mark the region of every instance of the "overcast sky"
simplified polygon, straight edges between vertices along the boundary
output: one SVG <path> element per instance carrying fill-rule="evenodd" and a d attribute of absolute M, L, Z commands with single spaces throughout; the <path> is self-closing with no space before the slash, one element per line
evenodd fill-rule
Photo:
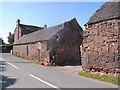
<path fill-rule="evenodd" d="M 49 28 L 51 26 L 57 25 L 64 22 L 69 20 L 75 17 L 81 26 L 83 28 L 84 28 L 84 24 L 86 23 L 96 10 L 100 8 L 100 6 L 105 2 L 48 2 L 29 2 L 4 2 L 0 3 L 0 16 L 1 14 L 0 21 L 0 37 L 3 37 L 4 40 L 7 44 L 7 37 L 9 33 L 10 32 L 14 32 L 16 24 L 16 20 L 19 18 L 22 24 L 26 24 L 38 26 L 44 26 L 42 25 L 47 24 Z"/>

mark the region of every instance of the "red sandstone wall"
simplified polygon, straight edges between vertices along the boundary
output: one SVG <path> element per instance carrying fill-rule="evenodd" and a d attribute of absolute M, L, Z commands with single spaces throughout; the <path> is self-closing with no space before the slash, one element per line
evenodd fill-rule
<path fill-rule="evenodd" d="M 21 29 L 18 27 L 17 27 L 14 33 L 14 42 L 16 42 L 21 36 Z M 19 28 L 19 29 L 18 30 L 18 28 Z"/>
<path fill-rule="evenodd" d="M 110 21 L 105 21 L 98 23 L 90 25 L 89 25 L 87 29 L 84 33 L 84 38 L 83 43 L 81 47 L 82 57 L 83 69 L 86 70 L 96 71 L 100 71 L 108 73 L 113 73 L 117 72 L 116 73 L 120 72 L 120 64 L 119 66 L 120 60 L 120 52 L 119 54 L 120 49 L 120 45 L 118 43 L 120 39 L 120 26 L 117 25 L 120 25 L 120 20 L 108 20 Z"/>
<path fill-rule="evenodd" d="M 21 45 L 17 45 L 13 46 L 13 55 L 19 56 L 25 58 L 27 58 L 31 60 L 39 60 L 43 63 L 42 64 L 46 65 L 49 61 L 49 52 L 47 51 L 47 47 L 45 43 L 40 43 L 42 44 L 35 43 L 37 44 L 31 44 Z M 27 53 L 26 49 L 28 45 L 28 55 L 27 57 Z M 37 47 L 39 47 L 40 45 L 41 49 Z"/>
<path fill-rule="evenodd" d="M 56 59 L 56 64 L 59 65 L 64 65 L 66 64 L 71 65 L 69 64 L 74 65 L 80 65 L 81 64 L 81 60 L 80 56 L 79 47 L 78 47 L 75 45 L 71 46 L 65 47 L 64 46 L 60 48 L 57 49 L 56 56 L 57 54 Z"/>
<path fill-rule="evenodd" d="M 82 37 L 82 28 L 78 26 L 78 23 L 77 23 L 73 21 L 73 22 L 68 23 L 64 24 L 63 29 L 57 33 L 58 34 L 54 36 L 54 38 L 48 41 L 48 47 L 49 45 L 51 49 L 50 52 L 50 61 L 57 65 L 80 65 L 81 63 L 80 47 L 83 38 Z"/>

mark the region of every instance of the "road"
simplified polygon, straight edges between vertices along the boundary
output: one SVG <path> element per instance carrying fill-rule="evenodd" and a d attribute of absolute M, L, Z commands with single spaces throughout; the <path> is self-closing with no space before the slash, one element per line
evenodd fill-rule
<path fill-rule="evenodd" d="M 76 75 L 77 74 L 67 73 L 63 72 L 58 69 L 55 69 L 51 67 L 47 67 L 30 63 L 23 59 L 13 56 L 9 54 L 2 54 L 2 58 L 0 58 L 0 69 L 1 69 L 0 73 L 1 77 L 2 77 L 0 82 L 3 89 L 4 88 L 52 88 L 56 89 L 69 88 L 116 88 L 119 86 L 108 83 L 100 81 L 87 78 Z"/>

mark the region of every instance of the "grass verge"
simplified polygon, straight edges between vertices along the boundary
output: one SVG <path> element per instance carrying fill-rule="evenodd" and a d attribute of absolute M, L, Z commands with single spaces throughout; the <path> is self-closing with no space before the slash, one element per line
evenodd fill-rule
<path fill-rule="evenodd" d="M 111 83 L 118 85 L 120 85 L 120 76 L 116 76 L 104 75 L 97 74 L 93 74 L 89 72 L 82 72 L 78 73 L 78 75 L 90 78 L 99 80 Z"/>
<path fill-rule="evenodd" d="M 41 60 L 33 60 L 25 58 L 19 56 L 15 56 L 15 57 L 20 58 L 27 61 L 27 62 L 37 64 L 41 65 Z"/>
<path fill-rule="evenodd" d="M 28 62 L 41 65 L 41 61 L 39 60 L 32 60 L 26 59 Z"/>

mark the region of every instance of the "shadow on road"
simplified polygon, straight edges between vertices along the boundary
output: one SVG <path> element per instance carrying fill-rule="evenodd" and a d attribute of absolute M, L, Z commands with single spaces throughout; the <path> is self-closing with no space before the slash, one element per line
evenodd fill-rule
<path fill-rule="evenodd" d="M 5 68 L 6 64 L 4 61 L 0 61 L 0 72 L 2 72 L 6 70 Z"/>
<path fill-rule="evenodd" d="M 2 89 L 6 88 L 11 85 L 15 84 L 16 80 L 15 78 L 9 78 L 9 77 L 4 75 L 0 75 L 0 77 L 2 77 L 0 81 L 1 81 L 0 84 L 1 86 L 2 84 Z"/>
<path fill-rule="evenodd" d="M 5 88 L 9 87 L 11 85 L 15 84 L 16 80 L 15 78 L 11 78 L 8 76 L 0 74 L 0 90 L 2 89 L 3 90 Z M 5 65 L 6 67 L 6 62 L 4 61 L 0 61 L 0 73 L 4 72 L 5 71 L 6 71 Z"/>
<path fill-rule="evenodd" d="M 0 65 L 6 65 L 5 61 L 0 61 Z"/>

